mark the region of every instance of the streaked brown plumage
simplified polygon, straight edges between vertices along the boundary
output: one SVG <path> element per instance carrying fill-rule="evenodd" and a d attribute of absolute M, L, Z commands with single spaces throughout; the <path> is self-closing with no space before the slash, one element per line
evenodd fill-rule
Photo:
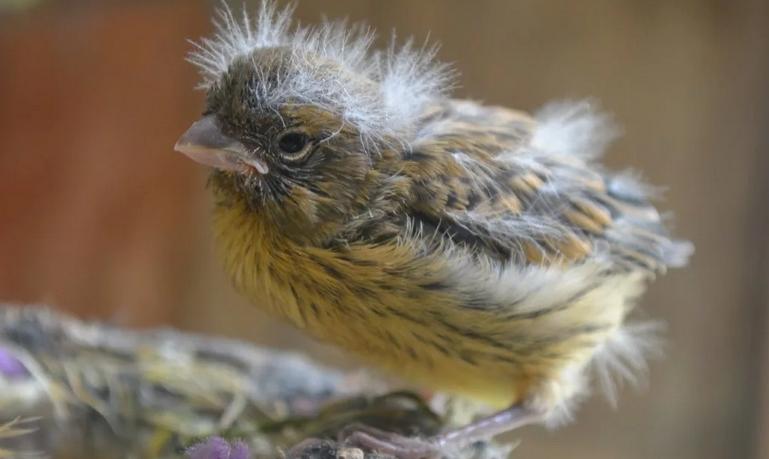
<path fill-rule="evenodd" d="M 586 387 L 587 369 L 594 364 L 602 372 L 613 367 L 623 373 L 642 367 L 646 338 L 623 322 L 649 279 L 669 266 L 682 266 L 691 250 L 689 243 L 670 240 L 643 186 L 626 174 L 609 173 L 594 162 L 613 135 L 608 119 L 585 102 L 550 105 L 536 117 L 499 107 L 489 107 L 443 96 L 447 69 L 432 62 L 433 50 L 370 55 L 366 35 L 345 35 L 343 26 L 327 25 L 317 31 L 287 32 L 288 13 L 277 13 L 266 3 L 253 31 L 224 10 L 218 41 L 205 42 L 194 59 L 207 75 L 207 105 L 203 118 L 182 137 L 177 148 L 204 164 L 215 166 L 209 184 L 215 196 L 214 226 L 224 265 L 238 290 L 259 306 L 323 340 L 334 343 L 378 365 L 437 390 L 470 396 L 507 410 L 489 420 L 434 439 L 433 447 L 504 431 L 526 423 L 555 420 Z M 432 448 L 409 449 L 390 438 L 357 431 L 355 441 L 404 456 L 419 457 Z"/>

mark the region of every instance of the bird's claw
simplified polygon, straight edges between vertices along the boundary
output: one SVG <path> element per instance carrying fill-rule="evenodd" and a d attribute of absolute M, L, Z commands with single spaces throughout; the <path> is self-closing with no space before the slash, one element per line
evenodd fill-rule
<path fill-rule="evenodd" d="M 359 424 L 354 424 L 342 430 L 337 437 L 341 445 L 361 448 L 393 456 L 399 459 L 441 459 L 444 455 L 437 446 L 428 440 L 423 440 L 415 438 L 410 438 Z"/>

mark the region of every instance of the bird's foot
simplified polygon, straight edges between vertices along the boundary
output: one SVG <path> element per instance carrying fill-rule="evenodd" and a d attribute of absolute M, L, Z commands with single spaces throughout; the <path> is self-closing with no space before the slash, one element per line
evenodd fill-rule
<path fill-rule="evenodd" d="M 441 459 L 446 456 L 445 450 L 457 450 L 473 446 L 499 434 L 532 424 L 543 422 L 546 418 L 547 412 L 520 405 L 516 405 L 463 427 L 449 431 L 424 439 L 407 437 L 357 423 L 351 425 L 338 432 L 336 446 L 331 446 L 332 442 L 312 439 L 307 440 L 292 448 L 286 455 L 286 459 L 327 459 L 328 448 L 337 452 L 341 451 L 346 454 L 337 454 L 328 459 L 363 459 L 367 457 L 363 452 L 370 452 L 392 456 L 398 459 Z"/>
<path fill-rule="evenodd" d="M 444 455 L 440 448 L 428 439 L 411 438 L 359 424 L 354 424 L 342 430 L 337 437 L 341 445 L 361 448 L 393 456 L 399 459 L 441 459 Z"/>

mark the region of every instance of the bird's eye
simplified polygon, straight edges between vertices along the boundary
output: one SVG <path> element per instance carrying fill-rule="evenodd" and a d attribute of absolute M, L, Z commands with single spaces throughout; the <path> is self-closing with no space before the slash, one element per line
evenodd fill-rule
<path fill-rule="evenodd" d="M 291 132 L 283 135 L 278 142 L 278 148 L 285 158 L 296 161 L 297 160 L 301 160 L 308 152 L 310 144 L 310 138 L 305 134 L 297 132 Z"/>

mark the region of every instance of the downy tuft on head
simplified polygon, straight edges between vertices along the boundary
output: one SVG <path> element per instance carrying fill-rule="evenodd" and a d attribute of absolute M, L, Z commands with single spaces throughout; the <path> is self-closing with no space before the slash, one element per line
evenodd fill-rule
<path fill-rule="evenodd" d="M 339 116 L 342 121 L 355 127 L 366 145 L 387 139 L 407 144 L 409 132 L 427 104 L 446 95 L 451 88 L 454 72 L 449 65 L 435 61 L 438 45 L 415 47 L 412 39 L 397 47 L 394 35 L 388 51 L 375 51 L 371 49 L 375 36 L 372 30 L 361 24 L 349 26 L 346 20 L 333 22 L 324 20 L 319 27 L 292 27 L 293 4 L 279 12 L 274 0 L 263 0 L 258 15 L 251 19 L 245 6 L 238 18 L 225 2 L 217 11 L 218 17 L 213 20 L 216 31 L 213 37 L 202 39 L 188 59 L 199 68 L 204 80 L 200 87 L 207 90 L 218 85 L 233 63 L 242 59 L 250 59 L 257 68 L 256 59 L 280 52 L 286 59 L 277 72 L 270 75 L 258 74 L 253 88 L 256 105 L 273 112 L 282 105 L 311 104 Z"/>

